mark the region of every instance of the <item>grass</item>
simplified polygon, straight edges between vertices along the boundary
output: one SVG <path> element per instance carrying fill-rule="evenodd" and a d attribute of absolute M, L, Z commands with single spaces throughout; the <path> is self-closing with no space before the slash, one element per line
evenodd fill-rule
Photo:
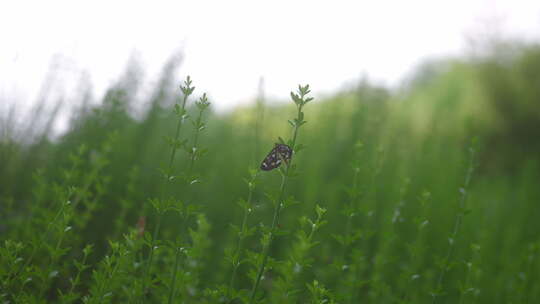
<path fill-rule="evenodd" d="M 173 86 L 172 67 L 167 68 L 145 112 L 135 120 L 130 112 L 136 88 L 125 84 L 111 87 L 100 105 L 80 109 L 68 132 L 52 141 L 37 122 L 27 126 L 2 121 L 9 127 L 0 137 L 0 298 L 3 303 L 431 303 L 535 303 L 540 297 L 540 278 L 538 222 L 540 151 L 535 140 L 539 125 L 537 100 L 540 92 L 534 82 L 540 71 L 538 47 L 530 46 L 503 61 L 495 54 L 476 61 L 452 60 L 436 74 L 418 74 L 405 90 L 391 91 L 363 82 L 357 87 L 321 100 L 310 101 L 308 86 L 300 86 L 288 105 L 270 106 L 261 97 L 254 107 L 240 108 L 228 114 L 213 113 L 205 93 L 196 98 L 191 79 L 186 79 L 179 92 Z M 277 141 L 294 149 L 292 160 L 271 171 L 254 170 Z M 290 133 L 288 142 L 279 137 Z"/>

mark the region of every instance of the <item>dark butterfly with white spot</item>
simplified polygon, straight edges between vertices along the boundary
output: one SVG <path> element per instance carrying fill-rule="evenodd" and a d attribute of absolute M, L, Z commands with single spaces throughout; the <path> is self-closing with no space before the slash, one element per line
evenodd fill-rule
<path fill-rule="evenodd" d="M 293 151 L 288 145 L 284 144 L 278 144 L 276 143 L 274 147 L 261 163 L 260 169 L 265 171 L 269 171 L 276 168 L 280 166 L 283 159 L 287 163 L 291 159 Z"/>

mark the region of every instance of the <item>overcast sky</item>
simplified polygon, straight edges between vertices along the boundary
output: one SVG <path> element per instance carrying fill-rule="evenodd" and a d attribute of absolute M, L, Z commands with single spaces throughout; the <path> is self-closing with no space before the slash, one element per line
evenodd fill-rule
<path fill-rule="evenodd" d="M 145 67 L 147 84 L 151 84 L 165 61 L 176 51 L 184 53 L 184 60 L 178 76 L 192 75 L 197 87 L 208 91 L 216 108 L 224 109 L 256 96 L 259 79 L 264 76 L 266 93 L 270 97 L 284 97 L 300 83 L 310 83 L 315 94 L 330 93 L 367 75 L 370 79 L 388 85 L 395 85 L 424 58 L 459 54 L 467 50 L 467 36 L 496 30 L 506 35 L 540 39 L 540 1 L 505 0 L 501 1 L 472 0 L 466 1 L 388 1 L 276 1 L 79 1 L 41 1 L 7 0 L 0 3 L 0 100 L 15 102 L 22 107 L 34 101 L 54 55 L 58 60 L 57 66 L 67 87 L 85 72 L 93 84 L 97 96 L 123 72 L 130 57 L 134 54 Z"/>

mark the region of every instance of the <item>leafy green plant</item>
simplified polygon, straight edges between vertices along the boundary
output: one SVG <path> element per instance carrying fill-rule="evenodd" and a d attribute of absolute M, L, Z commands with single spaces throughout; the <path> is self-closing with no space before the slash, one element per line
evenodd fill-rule
<path fill-rule="evenodd" d="M 174 93 L 174 61 L 166 66 L 149 99 L 140 100 L 136 69 L 132 69 L 99 100 L 92 101 L 87 93 L 67 100 L 77 108 L 64 134 L 46 134 L 55 116 L 44 110 L 35 111 L 28 124 L 14 124 L 13 112 L 0 114 L 0 303 L 199 303 L 203 304 L 276 303 L 532 303 L 540 297 L 539 229 L 540 171 L 534 121 L 538 88 L 534 85 L 538 49 L 518 54 L 474 60 L 453 59 L 436 73 L 417 77 L 403 91 L 377 87 L 365 79 L 356 87 L 325 97 L 305 108 L 307 86 L 293 95 L 294 104 L 265 103 L 247 104 L 230 111 L 212 112 L 203 93 L 194 99 L 190 80 L 182 84 L 183 94 Z M 272 171 L 248 170 L 259 164 L 263 147 L 275 144 L 269 140 L 291 131 L 290 137 L 278 141 L 285 153 L 280 160 L 289 159 L 285 144 L 295 151 L 292 160 Z M 481 138 L 483 149 L 469 148 L 471 134 Z M 499 118 L 506 103 L 516 112 Z M 161 159 L 163 163 L 160 178 L 154 168 Z M 518 121 L 517 113 L 527 113 L 527 119 Z M 300 154 L 302 141 L 310 152 Z M 324 210 L 316 207 L 316 202 L 324 202 Z M 240 209 L 233 204 L 241 196 Z M 159 135 L 173 133 L 163 141 Z M 290 116 L 290 125 L 280 123 Z M 303 115 L 311 119 L 306 126 Z"/>
<path fill-rule="evenodd" d="M 206 248 L 209 246 L 204 239 L 209 229 L 209 225 L 205 218 L 202 214 L 198 214 L 198 222 L 199 230 L 196 231 L 192 230 L 188 231 L 193 242 L 191 248 L 186 250 L 183 246 L 187 246 L 188 235 L 184 231 L 188 228 L 187 224 L 192 216 L 196 214 L 197 207 L 192 204 L 183 204 L 181 209 L 177 210 L 182 220 L 181 237 L 174 246 L 175 250 L 175 260 L 169 294 L 168 303 L 172 303 L 175 296 L 176 288 L 176 280 L 180 261 L 182 254 L 187 253 L 187 257 L 192 261 L 196 261 L 201 258 Z M 201 149 L 198 144 L 200 132 L 204 130 L 206 125 L 203 121 L 203 113 L 207 110 L 210 105 L 205 93 L 196 103 L 198 111 L 198 115 L 196 119 L 192 121 L 195 130 L 192 147 L 186 150 L 189 156 L 189 163 L 187 171 L 184 177 L 185 182 L 189 185 L 193 185 L 201 181 L 193 172 L 195 161 L 201 157 L 206 153 L 206 149 Z M 189 272 L 193 274 L 196 267 Z M 188 295 L 184 292 L 184 298 Z M 187 283 L 184 280 L 183 285 Z"/>
<path fill-rule="evenodd" d="M 288 259 L 276 265 L 275 269 L 279 275 L 274 285 L 274 291 L 272 294 L 272 302 L 277 303 L 296 303 L 307 295 L 302 294 L 303 286 L 297 282 L 303 282 L 309 269 L 313 266 L 314 260 L 309 254 L 313 247 L 317 246 L 319 242 L 314 240 L 314 233 L 328 223 L 323 218 L 327 210 L 316 204 L 315 211 L 317 216 L 313 220 L 305 216 L 300 218 L 301 229 L 296 232 L 295 238 L 295 242 L 290 251 L 287 255 Z"/>
<path fill-rule="evenodd" d="M 459 204 L 452 233 L 448 239 L 449 245 L 447 253 L 443 260 L 440 263 L 440 272 L 436 284 L 435 290 L 431 292 L 433 303 L 436 303 L 437 298 L 444 293 L 443 285 L 443 281 L 448 269 L 452 266 L 451 259 L 455 249 L 455 244 L 464 216 L 470 213 L 472 211 L 466 205 L 470 183 L 475 166 L 475 162 L 474 155 L 475 157 L 477 139 L 474 139 L 469 149 L 470 156 L 469 157 L 469 163 L 463 185 L 459 190 L 460 196 Z"/>
<path fill-rule="evenodd" d="M 424 280 L 423 275 L 421 272 L 421 264 L 426 253 L 426 247 L 423 241 L 423 237 L 427 228 L 430 224 L 430 220 L 427 216 L 427 210 L 431 200 L 431 193 L 425 189 L 417 200 L 419 204 L 420 210 L 413 218 L 414 228 L 414 235 L 411 242 L 407 244 L 408 262 L 404 268 L 400 279 L 402 287 L 403 296 L 401 298 L 404 303 L 414 302 L 419 299 L 416 298 L 419 293 L 419 286 L 421 281 Z"/>
<path fill-rule="evenodd" d="M 163 173 L 165 184 L 162 188 L 162 193 L 160 198 L 156 199 L 151 199 L 150 201 L 156 212 L 156 224 L 149 242 L 149 249 L 148 258 L 145 264 L 144 272 L 141 279 L 141 300 L 146 290 L 154 257 L 154 253 L 158 246 L 157 244 L 162 221 L 165 213 L 172 208 L 175 208 L 176 202 L 165 198 L 165 191 L 176 178 L 173 171 L 174 167 L 173 167 L 177 151 L 185 145 L 186 141 L 180 140 L 180 135 L 181 129 L 185 121 L 188 117 L 186 109 L 186 104 L 189 97 L 195 89 L 189 76 L 188 76 L 181 87 L 183 98 L 181 104 L 175 104 L 174 110 L 178 119 L 175 134 L 172 138 L 168 137 L 167 141 L 171 149 L 171 151 L 167 167 Z"/>
<path fill-rule="evenodd" d="M 239 268 L 242 263 L 243 247 L 246 238 L 254 234 L 257 227 L 249 227 L 248 220 L 249 216 L 253 211 L 253 195 L 257 182 L 257 177 L 259 174 L 259 170 L 251 170 L 249 180 L 245 180 L 248 188 L 248 193 L 247 200 L 242 199 L 237 203 L 243 210 L 242 223 L 240 227 L 233 225 L 232 227 L 236 232 L 238 239 L 236 246 L 233 250 L 226 253 L 227 259 L 232 265 L 231 275 L 229 285 L 225 293 L 229 299 L 233 299 L 237 297 L 236 290 L 234 287 L 237 274 Z"/>
<path fill-rule="evenodd" d="M 257 291 L 267 263 L 271 244 L 276 234 L 276 228 L 279 222 L 281 211 L 285 206 L 285 189 L 289 176 L 294 172 L 289 169 L 293 168 L 292 159 L 288 161 L 285 161 L 285 169 L 279 170 L 282 176 L 281 185 L 279 189 L 279 193 L 277 198 L 274 202 L 274 214 L 271 226 L 267 231 L 265 231 L 261 242 L 263 247 L 261 255 L 262 255 L 260 263 L 254 282 L 250 297 L 250 303 L 255 303 Z M 306 96 L 310 93 L 309 85 L 304 86 L 299 86 L 297 93 L 291 92 L 291 97 L 297 108 L 297 118 L 288 121 L 292 128 L 293 127 L 291 140 L 288 142 L 288 146 L 295 152 L 299 151 L 301 146 L 297 146 L 296 142 L 298 136 L 298 132 L 301 126 L 305 124 L 303 107 L 314 98 Z"/>
<path fill-rule="evenodd" d="M 338 303 L 333 300 L 333 296 L 331 292 L 323 286 L 316 280 L 315 280 L 310 284 L 306 284 L 311 296 L 311 303 L 318 304 L 327 304 L 325 303 L 331 304 L 336 303 Z"/>

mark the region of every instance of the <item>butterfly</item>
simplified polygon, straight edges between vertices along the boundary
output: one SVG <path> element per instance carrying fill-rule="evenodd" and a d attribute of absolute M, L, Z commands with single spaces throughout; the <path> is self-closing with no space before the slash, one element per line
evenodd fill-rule
<path fill-rule="evenodd" d="M 265 171 L 269 171 L 276 168 L 280 166 L 283 159 L 287 163 L 291 159 L 293 151 L 292 148 L 285 144 L 278 144 L 276 143 L 274 147 L 264 159 L 261 164 L 260 169 Z"/>

